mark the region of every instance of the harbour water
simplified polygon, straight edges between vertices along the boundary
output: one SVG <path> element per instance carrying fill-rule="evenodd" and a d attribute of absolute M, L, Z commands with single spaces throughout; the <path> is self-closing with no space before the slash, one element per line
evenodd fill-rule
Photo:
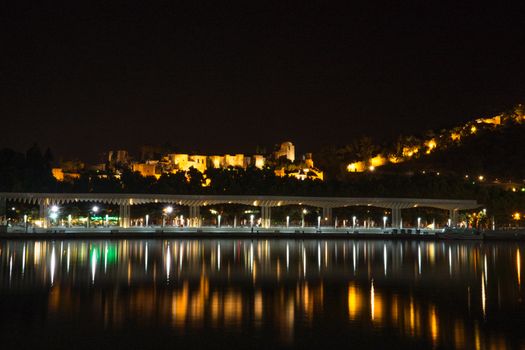
<path fill-rule="evenodd" d="M 170 348 L 181 347 L 204 348 L 329 348 L 336 347 L 404 349 L 408 347 L 426 348 L 501 349 L 525 348 L 522 266 L 525 252 L 525 244 L 516 243 L 350 240 L 202 239 L 134 240 L 0 240 L 0 343 L 3 348 L 131 348 Z"/>

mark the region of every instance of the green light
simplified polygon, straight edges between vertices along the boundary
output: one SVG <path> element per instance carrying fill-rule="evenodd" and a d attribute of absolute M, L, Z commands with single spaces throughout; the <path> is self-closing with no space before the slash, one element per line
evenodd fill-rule
<path fill-rule="evenodd" d="M 106 252 L 107 262 L 110 264 L 116 263 L 118 259 L 118 252 L 116 244 L 111 244 L 113 245 L 108 245 Z"/>
<path fill-rule="evenodd" d="M 106 220 L 106 217 L 104 216 L 91 216 L 90 219 L 94 221 L 101 220 Z M 118 217 L 116 216 L 108 216 L 107 220 L 108 219 L 110 221 L 118 221 Z"/>

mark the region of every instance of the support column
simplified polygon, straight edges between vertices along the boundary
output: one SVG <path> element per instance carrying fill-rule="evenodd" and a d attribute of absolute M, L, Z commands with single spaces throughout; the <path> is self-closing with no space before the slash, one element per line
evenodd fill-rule
<path fill-rule="evenodd" d="M 401 209 L 399 208 L 391 208 L 392 218 L 391 224 L 393 228 L 397 228 L 401 229 L 402 222 Z"/>
<path fill-rule="evenodd" d="M 0 198 L 0 226 L 5 225 L 7 225 L 7 199 L 5 198 Z"/>
<path fill-rule="evenodd" d="M 330 207 L 323 207 L 322 210 L 322 218 L 326 225 L 331 226 L 332 224 L 332 208 Z"/>
<path fill-rule="evenodd" d="M 261 224 L 263 228 L 270 228 L 271 226 L 271 207 L 269 206 L 261 206 Z"/>
<path fill-rule="evenodd" d="M 200 210 L 200 206 L 190 206 L 189 209 L 189 215 L 190 223 L 190 227 L 201 227 Z"/>
<path fill-rule="evenodd" d="M 456 227 L 458 223 L 458 216 L 459 212 L 458 209 L 449 209 L 449 218 L 451 222 L 451 227 Z"/>
<path fill-rule="evenodd" d="M 39 219 L 41 220 L 43 229 L 44 228 L 48 228 L 49 226 L 49 213 L 50 199 L 48 198 L 44 198 L 39 204 Z"/>
<path fill-rule="evenodd" d="M 128 228 L 130 225 L 130 205 L 128 204 L 120 204 L 119 207 L 119 223 L 120 227 L 124 228 Z"/>

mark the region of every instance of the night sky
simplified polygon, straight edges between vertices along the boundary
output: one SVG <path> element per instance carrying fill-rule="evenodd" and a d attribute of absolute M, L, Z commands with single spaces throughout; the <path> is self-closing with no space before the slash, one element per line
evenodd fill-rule
<path fill-rule="evenodd" d="M 24 150 L 36 141 L 43 147 L 50 146 L 57 157 L 78 157 L 95 162 L 102 152 L 111 149 L 137 150 L 141 144 L 174 144 L 181 151 L 197 151 L 207 153 L 241 152 L 253 153 L 257 144 L 270 149 L 275 143 L 286 140 L 296 143 L 299 154 L 328 144 L 345 144 L 362 135 L 369 135 L 378 140 L 450 126 L 474 118 L 499 112 L 525 100 L 525 8 L 501 4 L 489 6 L 473 1 L 450 2 L 407 1 L 373 5 L 366 1 L 354 6 L 301 1 L 297 2 L 215 1 L 213 6 L 200 1 L 191 1 L 184 5 L 156 5 L 148 1 L 63 2 L 44 2 L 28 5 L 18 1 L 10 1 L 0 6 L 0 99 L 1 131 L 0 146 Z"/>

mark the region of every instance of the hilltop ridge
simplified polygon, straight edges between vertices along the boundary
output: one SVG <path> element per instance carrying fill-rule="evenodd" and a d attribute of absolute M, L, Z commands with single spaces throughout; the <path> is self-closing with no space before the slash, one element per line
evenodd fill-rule
<path fill-rule="evenodd" d="M 469 177 L 476 177 L 511 180 L 515 181 L 525 179 L 525 159 L 521 153 L 525 147 L 525 106 L 519 105 L 510 111 L 501 113 L 492 117 L 478 118 L 459 126 L 438 131 L 428 131 L 420 136 L 399 136 L 395 141 L 385 145 L 378 145 L 373 143 L 370 138 L 366 137 L 354 141 L 349 145 L 332 151 L 333 157 L 332 161 L 338 161 L 339 165 L 319 162 L 321 167 L 326 167 L 330 175 L 337 177 L 343 177 L 350 173 L 393 172 L 424 172 L 428 171 L 448 173 Z"/>

